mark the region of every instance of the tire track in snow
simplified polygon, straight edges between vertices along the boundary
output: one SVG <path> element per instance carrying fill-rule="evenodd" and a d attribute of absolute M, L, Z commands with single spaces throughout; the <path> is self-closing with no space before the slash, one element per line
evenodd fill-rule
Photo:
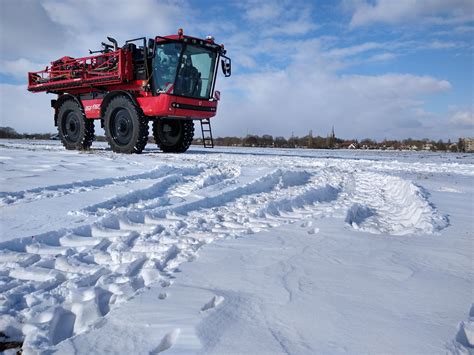
<path fill-rule="evenodd" d="M 113 185 L 122 185 L 143 180 L 151 180 L 163 177 L 177 170 L 176 168 L 164 166 L 152 170 L 148 172 L 120 177 L 102 178 L 80 181 L 64 184 L 53 185 L 14 192 L 0 192 L 0 206 L 4 206 L 19 203 L 31 202 L 34 201 L 47 198 L 52 198 L 94 190 Z"/>
<path fill-rule="evenodd" d="M 160 206 L 173 204 L 172 199 L 175 198 L 181 200 L 195 191 L 206 187 L 213 186 L 224 183 L 229 185 L 231 180 L 240 175 L 240 169 L 232 168 L 213 168 L 205 169 L 200 167 L 196 168 L 183 168 L 162 178 L 151 186 L 143 189 L 136 189 L 127 194 L 117 196 L 103 202 L 89 206 L 81 210 L 73 213 L 82 214 L 90 214 L 105 215 L 116 209 L 123 210 L 133 208 L 141 210 L 154 208 Z"/>
<path fill-rule="evenodd" d="M 218 187 L 224 187 L 227 185 L 236 183 L 236 179 L 241 175 L 241 168 L 236 165 L 227 165 L 223 166 L 215 165 L 208 168 L 199 176 L 193 179 L 191 179 L 185 183 L 178 186 L 170 192 L 170 195 L 180 197 L 185 197 L 196 191 L 211 186 Z"/>
<path fill-rule="evenodd" d="M 428 193 L 411 182 L 398 177 L 368 172 L 359 172 L 354 175 L 352 187 L 349 191 L 350 196 L 345 221 L 355 229 L 379 234 L 384 233 L 395 235 L 417 234 L 424 233 L 432 234 L 448 226 L 449 222 L 447 217 L 439 214 L 435 206 L 428 201 Z"/>
<path fill-rule="evenodd" d="M 301 197 L 307 189 L 311 191 L 310 173 L 304 172 L 294 172 L 275 170 L 253 180 L 246 184 L 221 190 L 216 195 L 195 199 L 169 207 L 112 213 L 91 226 L 50 234 L 27 241 L 4 243 L 0 258 L 0 285 L 4 286 L 0 312 L 13 323 L 19 322 L 29 324 L 25 331 L 25 346 L 37 349 L 47 347 L 88 328 L 109 311 L 112 306 L 128 300 L 136 292 L 152 282 L 162 281 L 164 285 L 168 284 L 172 272 L 184 261 L 192 260 L 201 246 L 216 239 L 251 232 L 242 222 L 250 209 L 257 218 L 262 201 L 271 202 L 289 195 L 295 198 L 286 202 L 299 207 L 307 203 L 315 202 L 315 198 Z M 248 222 L 257 229 L 270 228 L 272 224 L 256 220 Z M 232 210 L 238 211 L 230 218 L 220 216 Z M 56 326 L 64 322 L 60 333 Z M 204 183 L 204 190 L 213 185 Z M 273 214 L 279 208 L 273 205 Z M 183 221 L 183 214 L 187 214 L 186 222 Z M 219 184 L 219 178 L 211 182 Z"/>
<path fill-rule="evenodd" d="M 26 346 L 35 349 L 43 349 L 59 341 L 88 329 L 116 305 L 126 301 L 144 287 L 154 282 L 161 282 L 164 287 L 170 285 L 172 276 L 182 262 L 193 260 L 201 247 L 218 239 L 242 236 L 306 218 L 338 214 L 348 215 L 356 203 L 377 212 L 366 218 L 352 220 L 351 225 L 364 230 L 379 232 L 394 222 L 389 232 L 398 233 L 407 230 L 413 233 L 413 225 L 426 221 L 424 232 L 435 229 L 428 223 L 436 221 L 436 211 L 419 188 L 407 181 L 374 173 L 349 173 L 344 170 L 330 168 L 312 173 L 305 170 L 262 170 L 250 180 L 239 171 L 220 171 L 215 166 L 201 172 L 195 182 L 173 175 L 164 178 L 148 189 L 140 189 L 91 209 L 105 214 L 99 221 L 89 226 L 54 232 L 34 239 L 8 242 L 0 246 L 0 313 L 6 321 L 19 328 L 19 323 L 28 325 L 24 330 Z M 154 202 L 159 198 L 170 195 L 183 199 L 163 206 Z M 424 210 L 406 223 L 404 218 L 419 208 Z M 61 333 L 56 326 L 64 321 Z"/>

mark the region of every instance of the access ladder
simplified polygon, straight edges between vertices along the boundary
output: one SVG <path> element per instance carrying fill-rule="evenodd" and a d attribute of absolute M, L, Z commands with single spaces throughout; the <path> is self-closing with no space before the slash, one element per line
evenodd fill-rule
<path fill-rule="evenodd" d="M 200 119 L 201 125 L 202 138 L 203 146 L 206 148 L 213 148 L 214 144 L 212 135 L 212 131 L 210 121 L 209 119 L 202 119 L 201 121 Z"/>

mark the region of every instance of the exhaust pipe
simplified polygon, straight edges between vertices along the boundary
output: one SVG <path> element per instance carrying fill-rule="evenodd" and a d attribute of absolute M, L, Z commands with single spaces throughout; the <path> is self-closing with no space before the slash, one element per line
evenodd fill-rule
<path fill-rule="evenodd" d="M 118 49 L 118 45 L 117 41 L 113 38 L 111 37 L 107 37 L 108 40 L 112 43 L 113 43 L 114 47 L 114 51 L 116 51 Z"/>

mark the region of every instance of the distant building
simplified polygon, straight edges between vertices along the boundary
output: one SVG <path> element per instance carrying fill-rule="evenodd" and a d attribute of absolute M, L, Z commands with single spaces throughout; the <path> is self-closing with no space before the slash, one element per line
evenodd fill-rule
<path fill-rule="evenodd" d="M 457 152 L 459 147 L 458 148 L 458 144 L 456 143 L 452 143 L 448 146 L 449 150 L 449 151 L 453 152 Z"/>
<path fill-rule="evenodd" d="M 352 141 L 344 141 L 338 146 L 342 149 L 357 149 L 357 143 Z"/>
<path fill-rule="evenodd" d="M 463 138 L 462 141 L 463 141 L 464 151 L 467 152 L 474 152 L 474 138 Z"/>

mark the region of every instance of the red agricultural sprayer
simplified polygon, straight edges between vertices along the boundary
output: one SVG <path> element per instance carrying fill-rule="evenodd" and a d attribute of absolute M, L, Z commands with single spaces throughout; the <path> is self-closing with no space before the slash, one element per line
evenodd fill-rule
<path fill-rule="evenodd" d="M 86 149 L 90 147 L 94 138 L 94 120 L 100 119 L 107 141 L 114 152 L 127 153 L 140 153 L 148 141 L 148 122 L 153 121 L 153 136 L 160 149 L 165 152 L 186 152 L 194 137 L 194 120 L 200 120 L 204 146 L 213 147 L 210 118 L 216 115 L 220 93 L 214 90 L 219 65 L 226 77 L 231 76 L 231 60 L 225 54 L 224 46 L 216 44 L 211 36 L 201 39 L 184 35 L 181 28 L 177 34 L 148 40 L 144 37 L 128 40 L 120 49 L 115 39 L 107 37 L 110 44 L 102 42 L 103 50 L 90 51 L 91 56 L 80 58 L 63 57 L 53 62 L 45 70 L 28 73 L 28 90 L 32 92 L 44 92 L 57 94 L 58 98 L 50 101 L 54 111 L 54 122 L 58 129 L 60 139 L 67 149 Z"/>

